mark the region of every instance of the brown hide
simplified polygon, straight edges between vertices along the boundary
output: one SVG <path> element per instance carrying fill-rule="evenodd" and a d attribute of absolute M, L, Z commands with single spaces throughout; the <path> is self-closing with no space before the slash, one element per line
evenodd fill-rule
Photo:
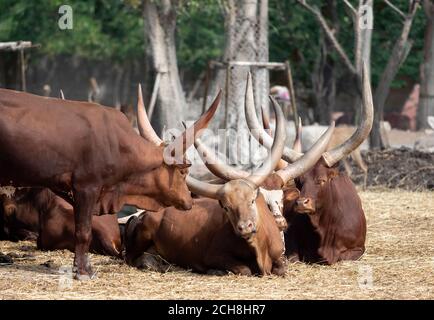
<path fill-rule="evenodd" d="M 143 195 L 143 175 L 152 170 L 159 169 L 163 163 L 163 146 L 158 147 L 146 141 L 135 132 L 124 115 L 117 110 L 92 103 L 48 98 L 0 88 L 0 185 L 29 186 L 46 186 L 58 191 L 75 192 L 88 185 L 95 186 L 99 195 L 98 206 L 92 210 L 99 213 L 114 213 L 120 210 L 126 197 Z M 159 185 L 153 185 L 154 189 L 169 183 L 162 192 L 169 190 L 178 190 L 177 194 L 169 194 L 166 201 L 183 209 L 187 209 L 191 204 L 191 197 L 184 181 L 185 173 L 179 173 L 179 168 L 175 166 L 165 166 L 165 170 L 160 169 L 164 175 Z M 129 187 L 117 187 L 123 183 Z"/>
<path fill-rule="evenodd" d="M 331 264 L 341 260 L 355 260 L 361 257 L 365 250 L 366 222 L 360 199 L 352 182 L 347 175 L 339 170 L 338 165 L 328 169 L 321 160 L 308 172 L 298 179 L 299 183 L 300 195 L 296 201 L 289 201 L 284 204 L 284 210 L 289 226 L 285 234 L 286 250 L 286 256 L 308 262 L 319 262 Z"/>
<path fill-rule="evenodd" d="M 126 260 L 131 265 L 140 266 L 140 258 L 143 252 L 154 250 L 166 260 L 171 263 L 203 273 L 213 270 L 231 271 L 236 274 L 283 274 L 285 270 L 282 259 L 283 245 L 279 231 L 270 212 L 261 195 L 259 195 L 256 201 L 259 214 L 259 220 L 256 232 L 248 239 L 244 239 L 237 234 L 218 201 L 206 198 L 195 199 L 192 210 L 183 213 L 174 208 L 168 208 L 155 213 L 144 213 L 140 218 L 131 218 L 126 227 L 125 238 Z"/>
<path fill-rule="evenodd" d="M 153 194 L 164 194 L 166 198 L 162 206 L 173 205 L 184 210 L 191 209 L 192 199 L 185 181 L 185 165 L 163 166 L 163 146 L 158 147 L 139 136 L 122 113 L 114 109 L 91 103 L 50 98 L 0 88 L 0 186 L 46 187 L 58 193 L 68 193 L 73 200 L 77 227 L 74 265 L 77 277 L 84 276 L 91 276 L 93 273 L 86 253 L 89 247 L 91 235 L 91 213 L 115 213 L 126 203 L 139 206 L 148 198 L 142 198 L 151 187 Z M 150 185 L 145 174 L 156 169 L 162 175 L 156 184 Z"/>
<path fill-rule="evenodd" d="M 39 225 L 39 215 L 37 210 L 34 206 L 32 200 L 40 191 L 40 189 L 29 190 L 28 188 L 23 190 L 16 190 L 14 196 L 9 197 L 4 194 L 0 195 L 0 222 L 2 237 L 3 240 L 17 241 L 24 240 L 36 240 L 38 235 Z"/>
<path fill-rule="evenodd" d="M 74 214 L 72 206 L 63 199 L 57 196 L 48 189 L 30 189 L 26 188 L 16 191 L 15 195 L 10 198 L 2 195 L 2 209 L 4 225 L 8 235 L 8 240 L 37 240 L 38 248 L 44 250 L 67 249 L 74 252 L 75 241 L 74 236 L 75 227 L 74 224 Z M 121 241 L 118 223 L 115 215 L 92 216 L 92 238 L 89 251 L 96 253 L 120 257 L 121 249 Z M 33 234 L 33 238 L 28 236 Z"/>

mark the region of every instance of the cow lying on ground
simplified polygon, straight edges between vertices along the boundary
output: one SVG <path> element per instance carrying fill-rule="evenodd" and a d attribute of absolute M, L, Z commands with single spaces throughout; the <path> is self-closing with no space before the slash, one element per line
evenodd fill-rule
<path fill-rule="evenodd" d="M 306 173 L 300 176 L 296 180 L 300 195 L 296 198 L 296 189 L 288 190 L 289 194 L 285 195 L 284 212 L 289 225 L 285 233 L 285 240 L 286 250 L 285 254 L 289 256 L 291 261 L 298 260 L 309 262 L 319 262 L 331 264 L 341 260 L 355 260 L 361 257 L 365 250 L 366 222 L 360 199 L 353 183 L 339 166 L 339 162 L 361 144 L 367 137 L 372 127 L 373 115 L 372 95 L 366 68 L 364 66 L 362 79 L 363 103 L 362 118 L 359 127 L 349 139 L 332 149 L 324 153 L 319 161 Z M 247 115 L 249 128 L 253 129 L 255 125 Z M 286 154 L 286 158 L 291 162 L 290 155 Z"/>
<path fill-rule="evenodd" d="M 37 249 L 46 250 L 67 249 L 73 252 L 75 243 L 74 234 L 74 215 L 73 208 L 70 204 L 60 197 L 56 195 L 48 189 L 34 188 L 23 188 L 16 191 L 12 198 L 2 195 L 0 210 L 2 214 L 3 227 L 8 240 L 16 241 L 21 240 L 37 240 Z M 109 215 L 95 216 L 92 216 L 92 236 L 89 252 L 121 257 L 121 237 L 116 215 Z"/>
<path fill-rule="evenodd" d="M 11 194 L 0 194 L 0 234 L 2 234 L 2 240 L 18 241 L 25 240 L 34 241 L 37 239 L 39 231 L 39 214 L 33 202 L 35 197 L 40 191 L 40 189 L 20 189 Z"/>
<path fill-rule="evenodd" d="M 297 179 L 297 183 L 300 190 L 300 196 L 294 201 L 288 201 L 284 203 L 284 214 L 289 224 L 289 228 L 285 232 L 286 253 L 291 261 L 318 262 L 328 264 L 333 264 L 341 260 L 357 260 L 362 256 L 365 250 L 366 222 L 360 199 L 352 182 L 343 169 L 337 164 L 330 168 L 321 160 L 309 171 Z"/>
<path fill-rule="evenodd" d="M 189 175 L 187 182 L 192 192 L 206 198 L 194 199 L 193 208 L 188 212 L 181 212 L 174 208 L 168 208 L 153 214 L 144 213 L 139 217 L 134 217 L 129 220 L 125 229 L 125 238 L 126 260 L 130 265 L 139 266 L 143 264 L 143 251 L 157 253 L 169 262 L 200 272 L 221 271 L 230 271 L 237 274 L 248 275 L 254 274 L 265 275 L 270 273 L 281 275 L 285 273 L 283 256 L 284 245 L 277 225 L 259 188 L 270 175 L 279 161 L 284 147 L 285 133 L 283 113 L 276 102 L 272 100 L 277 117 L 276 136 L 271 148 L 271 154 L 259 169 L 245 177 L 230 180 L 224 184 L 211 184 L 195 180 Z M 280 185 L 284 185 L 289 180 L 303 173 L 319 159 L 330 138 L 333 129 L 332 127 L 313 150 L 294 163 L 277 172 L 275 177 L 280 180 Z M 254 99 L 250 75 L 247 82 L 246 100 Z M 231 174 L 217 164 L 220 176 L 227 177 Z"/>

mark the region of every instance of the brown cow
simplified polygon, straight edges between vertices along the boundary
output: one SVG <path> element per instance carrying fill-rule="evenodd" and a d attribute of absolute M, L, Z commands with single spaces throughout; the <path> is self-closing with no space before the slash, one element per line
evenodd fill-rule
<path fill-rule="evenodd" d="M 285 232 L 286 253 L 292 261 L 297 260 L 308 262 L 317 262 L 331 264 L 341 260 L 356 260 L 361 257 L 365 250 L 366 222 L 360 199 L 352 181 L 342 169 L 336 164 L 330 168 L 324 160 L 320 160 L 310 171 L 298 178 L 297 184 L 300 189 L 300 195 L 297 200 L 284 203 L 284 214 L 289 224 L 289 228 Z"/>
<path fill-rule="evenodd" d="M 4 228 L 8 240 L 16 241 L 21 240 L 37 240 L 38 249 L 44 250 L 67 249 L 74 252 L 74 215 L 73 208 L 69 203 L 46 188 L 23 188 L 16 191 L 12 198 L 2 195 L 1 200 L 0 212 L 3 218 Z M 95 253 L 114 256 L 121 257 L 121 238 L 116 216 L 114 215 L 92 216 L 92 238 L 89 251 Z"/>
<path fill-rule="evenodd" d="M 189 166 L 182 154 L 193 141 L 187 141 L 187 137 L 194 137 L 209 123 L 219 103 L 221 94 L 219 94 L 208 111 L 191 127 L 166 147 L 152 129 L 144 111 L 141 90 L 139 90 L 138 123 L 142 137 L 137 134 L 123 114 L 116 110 L 93 103 L 55 99 L 0 88 L 0 186 L 31 187 L 47 187 L 69 200 L 74 205 L 75 219 L 75 248 L 74 269 L 76 278 L 88 279 L 93 273 L 87 254 L 91 238 L 91 214 L 116 213 L 125 204 L 135 205 L 144 209 L 155 209 L 172 205 L 183 210 L 191 209 L 192 199 L 185 181 Z"/>
<path fill-rule="evenodd" d="M 373 107 L 371 90 L 366 68 L 364 65 L 362 78 L 363 86 L 363 107 L 361 123 L 351 138 L 335 148 L 324 153 L 314 167 L 297 179 L 298 188 L 301 194 L 296 200 L 296 192 L 292 191 L 292 195 L 285 200 L 284 207 L 285 215 L 290 226 L 285 233 L 286 253 L 292 260 L 300 260 L 308 262 L 319 262 L 331 264 L 341 260 L 354 260 L 360 258 L 365 249 L 366 222 L 360 199 L 352 182 L 346 174 L 339 167 L 339 161 L 350 153 L 361 144 L 368 135 L 372 127 L 373 115 Z"/>
<path fill-rule="evenodd" d="M 37 239 L 39 228 L 39 214 L 33 203 L 33 199 L 40 191 L 40 189 L 31 189 L 23 188 L 25 189 L 16 190 L 13 195 L 1 194 L 0 197 L 0 226 L 1 228 L 0 233 L 3 233 L 3 240 L 17 241 L 26 240 L 33 241 Z"/>
<path fill-rule="evenodd" d="M 273 106 L 277 115 L 276 136 L 271 148 L 271 155 L 257 171 L 245 176 L 231 180 L 230 176 L 240 174 L 217 162 L 212 164 L 205 160 L 207 166 L 229 181 L 224 184 L 211 184 L 198 181 L 189 176 L 187 182 L 192 192 L 208 198 L 195 199 L 192 210 L 187 213 L 182 213 L 173 208 L 168 208 L 155 214 L 144 214 L 138 218 L 133 216 L 126 225 L 125 238 L 126 259 L 129 264 L 138 266 L 142 264 L 141 257 L 144 251 L 156 252 L 169 262 L 201 272 L 213 270 L 226 270 L 243 275 L 258 274 L 264 275 L 272 273 L 282 275 L 285 271 L 282 255 L 284 247 L 279 229 L 258 187 L 269 177 L 279 161 L 284 147 L 285 133 L 283 112 L 272 98 Z M 275 178 L 279 180 L 281 185 L 301 174 L 318 161 L 330 138 L 333 127 L 309 152 L 296 162 L 276 172 Z M 253 99 L 253 92 L 250 74 L 247 82 L 246 101 Z"/>

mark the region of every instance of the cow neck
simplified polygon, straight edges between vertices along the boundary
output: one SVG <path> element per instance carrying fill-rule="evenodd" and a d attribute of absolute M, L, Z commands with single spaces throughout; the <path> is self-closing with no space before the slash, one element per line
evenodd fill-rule
<path fill-rule="evenodd" d="M 329 182 L 323 194 L 325 195 L 323 207 L 316 213 L 312 215 L 308 215 L 312 224 L 321 237 L 321 244 L 325 246 L 333 246 L 335 239 L 335 233 L 340 229 L 340 225 L 345 224 L 345 220 L 352 216 L 348 212 L 355 210 L 362 210 L 360 199 L 354 186 L 349 177 L 341 173 Z M 323 232 L 327 229 L 327 233 Z"/>
<path fill-rule="evenodd" d="M 267 217 L 263 216 L 268 213 L 272 217 L 271 213 L 264 211 L 266 204 L 264 208 L 265 201 L 262 195 L 260 195 L 261 198 L 256 201 L 256 203 L 258 210 L 258 221 L 257 225 L 256 234 L 252 238 L 247 240 L 248 244 L 251 246 L 255 253 L 256 261 L 259 268 L 263 275 L 271 274 L 272 266 L 272 261 L 270 256 L 269 247 L 269 241 L 265 224 L 267 221 Z"/>
<path fill-rule="evenodd" d="M 157 146 L 150 142 L 139 136 L 138 143 L 134 143 L 131 148 L 132 152 L 131 159 L 126 158 L 125 161 L 126 161 L 125 165 L 131 169 L 131 173 L 146 172 L 155 169 L 163 164 L 163 157 L 164 145 Z"/>

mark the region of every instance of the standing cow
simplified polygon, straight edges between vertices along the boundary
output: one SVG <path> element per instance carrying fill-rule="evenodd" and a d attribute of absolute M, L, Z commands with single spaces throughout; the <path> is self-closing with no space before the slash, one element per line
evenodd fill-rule
<path fill-rule="evenodd" d="M 155 209 L 172 205 L 183 210 L 189 210 L 192 205 L 192 199 L 185 181 L 189 165 L 177 150 L 185 150 L 194 141 L 187 141 L 187 137 L 195 136 L 209 123 L 219 103 L 221 94 L 219 94 L 207 112 L 178 138 L 166 146 L 157 138 L 150 125 L 143 107 L 143 101 L 139 90 L 138 122 L 141 136 L 137 134 L 123 114 L 116 110 L 93 103 L 48 98 L 11 90 L 0 89 L 0 186 L 31 187 L 47 187 L 69 200 L 74 207 L 75 219 L 75 252 L 74 265 L 75 277 L 79 279 L 87 279 L 93 275 L 91 265 L 87 255 L 91 239 L 91 214 L 117 213 L 125 203 L 147 209 L 152 205 Z"/>

